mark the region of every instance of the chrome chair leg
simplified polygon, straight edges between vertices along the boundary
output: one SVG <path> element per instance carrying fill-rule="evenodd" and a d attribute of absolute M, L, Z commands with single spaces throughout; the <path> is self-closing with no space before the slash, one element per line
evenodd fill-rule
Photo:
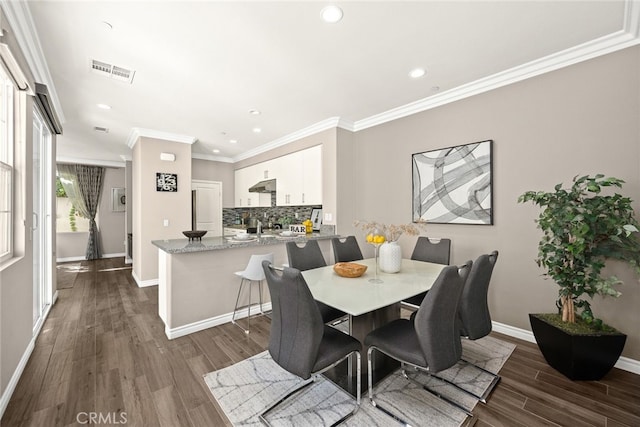
<path fill-rule="evenodd" d="M 241 281 L 238 293 L 234 310 L 231 321 L 235 325 L 241 329 L 245 334 L 249 334 L 250 320 L 249 322 L 250 317 L 250 313 L 251 291 L 251 281 L 245 280 L 247 279 L 242 278 Z M 236 316 L 239 306 L 238 306 L 243 287 L 247 281 L 248 282 L 249 290 L 249 304 L 247 305 L 248 309 L 247 325 L 247 329 L 244 329 L 236 320 Z"/>
<path fill-rule="evenodd" d="M 259 415 L 260 421 L 267 426 L 272 426 L 266 418 L 267 414 L 272 411 L 278 406 L 287 400 L 292 396 L 315 382 L 321 374 L 341 363 L 355 352 L 357 356 L 357 389 L 356 404 L 354 410 L 332 424 L 331 427 L 337 426 L 357 413 L 360 407 L 361 397 L 361 382 L 360 378 L 361 372 L 361 356 L 359 351 L 354 351 L 336 362 L 319 371 L 312 374 L 312 379 L 301 385 L 297 385 L 277 401 L 271 405 Z"/>
<path fill-rule="evenodd" d="M 403 425 L 407 427 L 412 427 L 407 422 L 395 414 L 381 406 L 375 401 L 373 392 L 372 373 L 372 353 L 375 348 L 376 347 L 370 346 L 367 352 L 368 374 L 368 396 L 371 403 L 373 407 L 381 411 L 389 416 Z"/>
<path fill-rule="evenodd" d="M 459 409 L 463 412 L 469 417 L 473 417 L 473 414 L 467 409 L 458 403 L 439 393 L 427 387 L 427 386 L 412 378 L 407 374 L 405 369 L 403 369 L 402 374 L 407 380 L 415 384 L 423 389 L 428 392 L 441 399 L 445 401 L 451 405 Z M 474 394 L 467 391 L 458 386 L 454 383 L 427 372 L 428 375 L 435 378 L 454 386 L 462 391 L 466 392 L 466 393 L 476 397 Z"/>
<path fill-rule="evenodd" d="M 407 362 L 400 360 L 401 364 L 401 373 L 405 378 L 423 389 L 465 413 L 468 417 L 473 417 L 472 413 L 461 405 L 456 402 L 437 392 L 428 388 L 427 386 L 408 376 L 406 372 L 406 366 L 414 367 L 416 370 L 425 371 L 428 375 L 436 377 L 434 375 L 417 366 Z M 368 360 L 368 366 L 369 370 L 368 372 L 369 398 L 373 406 L 382 411 L 404 425 L 409 426 L 407 422 L 395 414 L 386 409 L 381 407 L 374 399 L 372 383 L 372 379 L 371 368 L 372 370 L 371 356 L 374 349 L 380 352 L 385 353 L 376 347 L 370 346 L 367 354 Z"/>

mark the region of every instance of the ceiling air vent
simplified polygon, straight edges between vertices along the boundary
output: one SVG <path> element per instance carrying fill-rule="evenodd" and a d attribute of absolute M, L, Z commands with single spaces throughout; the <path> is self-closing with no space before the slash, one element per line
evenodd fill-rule
<path fill-rule="evenodd" d="M 94 129 L 94 131 L 98 132 L 107 133 L 109 132 L 109 130 L 108 128 L 95 126 Z"/>
<path fill-rule="evenodd" d="M 98 74 L 121 81 L 125 82 L 132 83 L 135 73 L 135 71 L 96 60 L 91 60 L 91 67 L 92 71 Z"/>

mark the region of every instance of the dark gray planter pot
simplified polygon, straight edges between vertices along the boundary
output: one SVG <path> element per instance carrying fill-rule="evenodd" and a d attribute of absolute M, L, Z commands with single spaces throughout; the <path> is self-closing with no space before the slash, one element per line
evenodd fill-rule
<path fill-rule="evenodd" d="M 548 364 L 572 380 L 598 380 L 605 376 L 613 367 L 622 353 L 626 340 L 626 335 L 621 333 L 615 334 L 591 335 L 572 335 L 546 322 L 536 314 L 529 314 L 531 327 L 539 347 Z"/>

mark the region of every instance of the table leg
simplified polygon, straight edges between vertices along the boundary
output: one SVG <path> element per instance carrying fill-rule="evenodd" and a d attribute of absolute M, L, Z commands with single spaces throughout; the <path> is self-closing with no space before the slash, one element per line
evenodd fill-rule
<path fill-rule="evenodd" d="M 364 345 L 364 341 L 367 334 L 373 330 L 382 326 L 396 319 L 400 318 L 400 302 L 359 316 L 349 316 L 349 333 L 363 344 L 362 361 L 362 366 L 361 370 L 363 375 L 366 375 L 368 369 L 367 364 L 367 349 L 369 348 Z M 389 362 L 393 360 L 379 352 L 374 352 L 374 359 L 372 362 L 374 371 L 383 370 L 389 366 Z M 353 376 L 356 371 L 356 362 L 354 356 L 349 368 L 349 376 Z M 397 363 L 391 363 L 395 366 Z"/>

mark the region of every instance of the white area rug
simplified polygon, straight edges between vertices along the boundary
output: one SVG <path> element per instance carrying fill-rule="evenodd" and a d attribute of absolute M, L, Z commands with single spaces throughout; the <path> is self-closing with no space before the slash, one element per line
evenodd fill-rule
<path fill-rule="evenodd" d="M 289 373 L 277 365 L 266 351 L 229 367 L 204 375 L 205 381 L 220 406 L 234 426 L 262 426 L 258 415 L 290 390 L 304 382 L 298 377 Z M 400 415 L 407 421 L 416 426 L 460 426 L 466 418 L 464 413 L 405 379 L 397 370 L 374 387 L 376 401 L 385 408 Z M 319 426 L 330 425 L 354 409 L 355 399 L 329 380 L 321 378 L 313 384 L 294 396 L 269 415 L 268 420 L 275 426 Z M 476 341 L 463 340 L 463 358 L 497 374 L 516 346 L 490 336 Z M 482 394 L 490 384 L 492 376 L 462 362 L 438 374 L 477 394 Z M 397 422 L 371 405 L 367 395 L 367 386 L 364 382 L 360 410 L 343 425 L 350 426 L 397 426 Z M 470 410 L 476 405 L 474 398 L 439 380 L 422 373 L 413 373 L 412 377 Z M 366 354 L 362 360 L 366 364 Z"/>

